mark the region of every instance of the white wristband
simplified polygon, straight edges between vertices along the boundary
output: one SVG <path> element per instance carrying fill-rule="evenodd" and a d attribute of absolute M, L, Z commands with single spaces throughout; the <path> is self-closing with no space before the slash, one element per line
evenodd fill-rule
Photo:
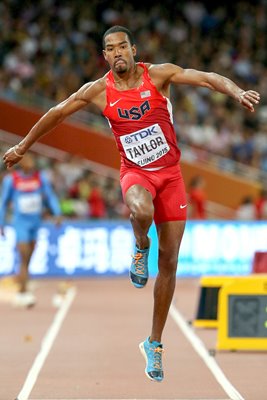
<path fill-rule="evenodd" d="M 16 152 L 18 151 L 16 150 L 18 147 L 18 145 L 17 145 L 15 146 L 14 146 L 13 150 L 15 155 L 18 157 L 22 158 L 24 156 L 22 155 Z"/>

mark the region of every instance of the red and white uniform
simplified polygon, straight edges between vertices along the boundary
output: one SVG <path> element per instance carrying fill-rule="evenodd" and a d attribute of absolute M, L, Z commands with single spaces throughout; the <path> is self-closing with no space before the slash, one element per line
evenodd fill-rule
<path fill-rule="evenodd" d="M 169 221 L 186 220 L 186 196 L 183 178 L 179 167 L 180 151 L 177 146 L 177 142 L 172 119 L 172 107 L 169 99 L 165 97 L 157 90 L 148 73 L 148 69 L 144 63 L 138 63 L 144 70 L 140 87 L 122 91 L 116 89 L 112 70 L 107 74 L 106 87 L 107 105 L 103 113 L 108 120 L 114 135 L 121 158 L 121 170 L 120 177 L 122 192 L 124 197 L 131 186 L 138 184 L 150 192 L 153 199 L 154 209 L 154 222 L 158 224 Z"/>
<path fill-rule="evenodd" d="M 150 170 L 158 169 L 174 165 L 178 163 L 180 158 L 180 151 L 177 146 L 176 136 L 173 125 L 172 114 L 172 107 L 169 99 L 163 96 L 156 88 L 149 75 L 147 66 L 143 63 L 138 63 L 144 70 L 142 83 L 139 87 L 122 91 L 116 89 L 113 75 L 111 70 L 107 75 L 106 86 L 107 105 L 103 114 L 108 120 L 116 140 L 117 146 L 121 156 L 122 167 L 131 167 L 135 166 Z"/>

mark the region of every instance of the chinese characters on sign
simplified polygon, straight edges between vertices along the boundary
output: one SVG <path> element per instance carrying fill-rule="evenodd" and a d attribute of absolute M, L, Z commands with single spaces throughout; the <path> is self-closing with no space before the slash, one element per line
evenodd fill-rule
<path fill-rule="evenodd" d="M 130 223 L 126 221 L 99 221 L 97 222 L 67 222 L 58 228 L 48 223 L 43 225 L 39 231 L 37 243 L 30 265 L 30 273 L 34 276 L 79 276 L 104 275 L 115 275 L 128 274 L 135 242 Z M 204 274 L 227 274 L 244 275 L 251 272 L 252 262 L 255 251 L 267 251 L 267 222 L 257 222 L 211 221 L 200 222 L 196 221 L 188 221 L 180 252 L 177 276 L 200 276 Z M 18 270 L 19 261 L 16 246 L 15 232 L 11 226 L 5 226 L 5 237 L 0 237 L 0 275 L 9 275 Z M 158 252 L 156 228 L 153 224 L 149 233 L 152 242 L 149 263 L 150 276 L 155 276 L 157 272 L 157 256 Z"/>

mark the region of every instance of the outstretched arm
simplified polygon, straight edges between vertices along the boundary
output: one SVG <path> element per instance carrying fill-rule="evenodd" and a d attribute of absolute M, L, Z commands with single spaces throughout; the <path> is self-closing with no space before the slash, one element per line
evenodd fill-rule
<path fill-rule="evenodd" d="M 246 91 L 242 89 L 231 80 L 223 76 L 213 72 L 204 72 L 193 69 L 184 69 L 173 64 L 164 64 L 160 66 L 155 66 L 155 74 L 160 75 L 164 79 L 165 77 L 164 85 L 175 84 L 187 84 L 189 85 L 206 87 L 213 90 L 223 93 L 230 96 L 241 103 L 246 108 L 252 112 L 254 112 L 254 105 L 259 103 L 260 99 L 260 96 L 258 92 L 251 90 Z M 151 76 L 153 76 L 153 67 L 149 69 L 152 71 Z"/>
<path fill-rule="evenodd" d="M 62 122 L 67 117 L 81 109 L 94 99 L 99 94 L 102 85 L 97 81 L 95 82 L 86 84 L 64 101 L 53 107 L 45 114 L 37 122 L 19 144 L 9 149 L 3 156 L 3 160 L 7 168 L 10 168 L 20 160 L 28 149 L 41 137 L 46 134 Z"/>

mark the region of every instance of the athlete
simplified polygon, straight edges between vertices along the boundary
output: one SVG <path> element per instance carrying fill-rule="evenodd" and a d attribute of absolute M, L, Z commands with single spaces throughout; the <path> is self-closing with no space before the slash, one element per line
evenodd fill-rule
<path fill-rule="evenodd" d="M 152 329 L 148 338 L 140 344 L 140 349 L 146 360 L 145 374 L 153 381 L 163 381 L 162 356 L 163 346 L 161 342 L 162 335 L 175 288 L 178 254 L 185 226 L 186 214 L 186 194 L 179 164 L 180 154 L 173 125 L 170 97 L 170 86 L 182 84 L 205 87 L 228 95 L 252 112 L 254 111 L 254 104 L 258 104 L 260 97 L 257 92 L 250 90 L 243 90 L 230 80 L 215 73 L 207 73 L 191 69 L 185 69 L 170 63 L 155 65 L 135 61 L 136 49 L 131 32 L 124 27 L 114 26 L 105 32 L 103 38 L 103 55 L 111 70 L 100 79 L 86 84 L 64 101 L 51 109 L 37 122 L 23 140 L 15 146 L 8 150 L 3 159 L 8 169 L 20 160 L 31 145 L 70 115 L 90 103 L 98 106 L 108 121 L 114 135 L 121 158 L 121 184 L 124 200 L 130 210 L 130 217 L 136 241 L 135 252 L 130 269 L 130 277 L 134 287 L 143 288 L 148 280 L 148 257 L 150 244 L 148 231 L 154 218 L 157 229 L 159 245 L 158 272 L 154 287 L 154 304 Z"/>
<path fill-rule="evenodd" d="M 12 208 L 13 224 L 16 234 L 17 247 L 20 255 L 20 264 L 19 273 L 17 278 L 19 287 L 19 291 L 14 301 L 14 305 L 24 307 L 29 307 L 35 305 L 35 296 L 28 290 L 29 270 L 29 264 L 35 245 L 37 236 L 37 232 L 42 222 L 43 206 L 48 205 L 52 212 L 56 217 L 56 223 L 60 223 L 61 212 L 59 203 L 45 172 L 36 170 L 33 155 L 28 152 L 20 162 L 20 168 L 5 176 L 3 180 L 1 200 L 0 219 L 0 225 L 1 235 L 4 235 L 4 227 L 7 210 L 9 203 L 12 203 Z"/>

